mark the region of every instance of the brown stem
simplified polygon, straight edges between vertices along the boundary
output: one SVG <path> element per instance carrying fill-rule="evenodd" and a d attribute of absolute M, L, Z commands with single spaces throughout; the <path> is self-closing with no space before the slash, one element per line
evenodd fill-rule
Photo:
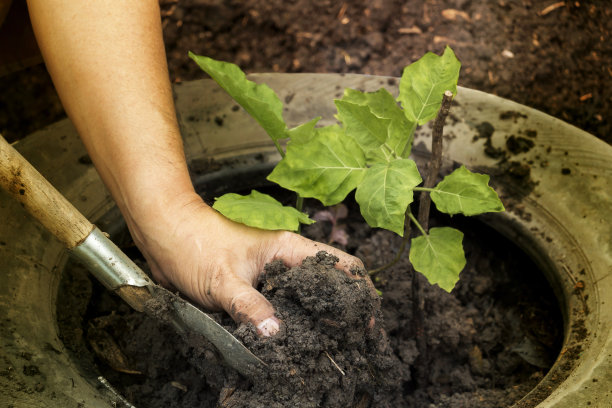
<path fill-rule="evenodd" d="M 419 355 L 415 363 L 416 371 L 416 382 L 420 385 L 426 385 L 428 376 L 427 364 L 428 360 L 427 340 L 425 334 L 424 314 L 425 300 L 421 295 L 419 276 L 411 266 L 412 272 L 413 327 L 413 330 Z M 442 104 L 434 123 L 432 133 L 432 155 L 430 163 L 427 167 L 425 181 L 423 187 L 427 188 L 431 188 L 436 184 L 442 161 L 443 135 L 443 128 L 445 120 L 448 115 L 453 96 L 451 91 L 446 91 L 443 96 Z M 428 192 L 422 191 L 420 198 L 420 202 L 418 214 L 418 221 L 426 233 L 428 230 L 431 199 Z"/>
<path fill-rule="evenodd" d="M 432 188 L 436 183 L 441 165 L 442 161 L 443 133 L 444 123 L 449 112 L 453 96 L 451 91 L 446 91 L 443 96 L 441 107 L 434 122 L 432 133 L 432 155 L 431 160 L 427 167 L 427 173 L 423 187 L 428 188 Z M 420 196 L 420 201 L 418 217 L 418 221 L 427 232 L 428 228 L 431 198 L 428 192 L 422 192 Z"/>

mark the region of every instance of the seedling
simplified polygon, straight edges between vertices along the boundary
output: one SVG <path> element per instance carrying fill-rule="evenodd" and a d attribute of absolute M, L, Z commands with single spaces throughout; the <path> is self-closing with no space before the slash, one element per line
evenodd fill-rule
<path fill-rule="evenodd" d="M 429 281 L 450 292 L 455 285 L 466 262 L 462 245 L 463 233 L 451 227 L 425 228 L 409 209 L 415 191 L 427 192 L 440 212 L 451 214 L 473 215 L 505 210 L 497 194 L 488 184 L 489 176 L 473 173 L 462 166 L 431 187 L 420 186 L 423 181 L 416 164 L 410 157 L 415 129 L 438 116 L 446 90 L 448 99 L 456 94 L 460 63 L 448 46 L 441 57 L 431 52 L 405 68 L 400 83 L 397 101 L 385 88 L 369 93 L 346 89 L 342 98 L 335 100 L 339 125 L 316 127 L 319 117 L 289 130 L 282 116 L 283 103 L 269 86 L 248 81 L 243 73 L 236 65 L 189 53 L 190 57 L 238 102 L 268 133 L 282 158 L 267 179 L 298 194 L 297 208 L 285 207 L 270 196 L 253 191 L 250 195 L 227 194 L 217 199 L 213 207 L 230 219 L 258 228 L 298 230 L 300 223 L 308 224 L 314 221 L 301 211 L 302 197 L 313 197 L 327 206 L 333 206 L 343 201 L 353 189 L 362 215 L 370 226 L 384 228 L 404 237 L 405 227 L 413 223 L 421 234 L 411 240 L 409 258 L 414 268 L 426 276 Z M 285 152 L 279 142 L 288 139 Z"/>

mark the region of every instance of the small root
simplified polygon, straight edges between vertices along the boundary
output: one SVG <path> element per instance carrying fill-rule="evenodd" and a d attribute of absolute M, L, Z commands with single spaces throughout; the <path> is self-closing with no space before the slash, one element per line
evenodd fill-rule
<path fill-rule="evenodd" d="M 324 352 L 328 358 L 338 371 L 344 376 L 346 375 L 345 373 L 338 365 L 329 354 L 327 351 L 324 351 Z"/>

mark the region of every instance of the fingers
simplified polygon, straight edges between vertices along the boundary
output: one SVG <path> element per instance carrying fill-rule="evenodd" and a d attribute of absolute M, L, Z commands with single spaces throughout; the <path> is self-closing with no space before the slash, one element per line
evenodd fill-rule
<path fill-rule="evenodd" d="M 275 312 L 273 307 L 263 295 L 243 280 L 236 276 L 230 277 L 228 276 L 218 291 L 216 298 L 225 311 L 229 313 L 236 322 L 246 323 L 250 322 L 256 327 L 259 335 L 264 336 L 273 336 L 280 330 L 280 321 L 275 316 Z"/>
<path fill-rule="evenodd" d="M 313 256 L 320 251 L 325 251 L 332 255 L 336 256 L 339 260 L 335 267 L 345 272 L 347 276 L 356 279 L 363 279 L 369 288 L 372 294 L 376 296 L 376 290 L 373 283 L 367 274 L 359 273 L 357 271 L 366 271 L 362 261 L 358 258 L 348 254 L 334 247 L 314 241 L 293 233 L 285 232 L 286 235 L 282 237 L 282 245 L 276 257 L 282 259 L 290 267 L 299 266 L 305 257 L 309 256 Z"/>
<path fill-rule="evenodd" d="M 320 251 L 325 251 L 332 255 L 336 256 L 339 260 L 335 267 L 354 277 L 353 269 L 364 269 L 363 262 L 358 258 L 348 254 L 334 247 L 308 239 L 299 235 L 291 233 L 287 233 L 282 239 L 282 245 L 277 257 L 283 259 L 286 264 L 290 267 L 297 266 L 308 256 L 313 256 Z"/>

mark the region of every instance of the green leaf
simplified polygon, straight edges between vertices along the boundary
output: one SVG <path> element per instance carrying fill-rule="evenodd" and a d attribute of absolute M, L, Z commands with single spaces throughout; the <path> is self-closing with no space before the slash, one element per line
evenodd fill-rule
<path fill-rule="evenodd" d="M 420 59 L 404 69 L 399 88 L 400 90 L 398 99 L 401 103 L 409 120 L 421 125 L 436 117 L 445 91 L 449 89 L 455 96 L 457 89 L 457 82 L 461 65 L 451 48 L 447 46 L 442 56 L 431 53 L 427 53 Z"/>
<path fill-rule="evenodd" d="M 283 104 L 274 91 L 265 84 L 258 84 L 247 79 L 245 75 L 236 64 L 219 61 L 203 56 L 198 56 L 189 51 L 189 56 L 209 75 L 257 121 L 274 141 L 287 137 L 287 127 L 282 116 Z"/>
<path fill-rule="evenodd" d="M 334 100 L 338 111 L 338 118 L 343 124 L 347 133 L 351 135 L 362 147 L 365 151 L 379 147 L 386 142 L 387 136 L 387 131 L 389 123 L 389 119 L 382 119 L 373 114 L 368 106 L 356 104 L 342 100 Z"/>
<path fill-rule="evenodd" d="M 504 211 L 504 207 L 496 192 L 488 185 L 489 179 L 488 175 L 481 174 L 470 172 L 465 166 L 461 166 L 443 179 L 434 189 L 431 193 L 431 198 L 439 211 L 449 214 L 456 214 L 460 213 L 468 216 L 475 215 L 487 212 L 497 212 Z"/>
<path fill-rule="evenodd" d="M 285 159 L 281 160 L 268 177 L 268 180 L 275 182 L 283 187 L 296 192 L 303 197 L 314 197 L 327 206 L 335 205 L 343 200 L 347 194 L 359 185 L 366 171 L 365 154 L 357 142 L 345 134 L 343 129 L 337 126 L 329 126 L 315 129 L 315 134 L 308 142 L 300 144 L 288 143 Z"/>
<path fill-rule="evenodd" d="M 397 108 L 401 114 L 401 111 L 392 95 L 384 88 L 381 88 L 374 92 L 363 92 L 358 90 L 347 88 L 344 92 L 342 99 L 344 101 L 364 106 L 368 106 L 370 109 L 376 116 L 384 118 L 391 118 L 395 116 L 396 108 Z"/>
<path fill-rule="evenodd" d="M 409 258 L 415 270 L 423 274 L 431 284 L 437 284 L 443 289 L 449 292 L 453 289 L 456 283 L 459 279 L 459 274 L 465 266 L 466 262 L 465 256 L 462 245 L 463 233 L 453 228 L 447 227 L 431 228 L 428 235 L 423 235 L 412 239 Z"/>
<path fill-rule="evenodd" d="M 368 168 L 361 183 L 357 188 L 355 197 L 360 206 L 361 214 L 370 226 L 385 228 L 403 236 L 404 231 L 405 213 L 409 204 L 413 201 L 413 190 L 422 180 L 414 160 L 408 159 L 400 159 L 384 164 L 378 164 Z"/>
<path fill-rule="evenodd" d="M 317 123 L 322 117 L 317 117 L 308 122 L 295 127 L 288 130 L 288 134 L 291 143 L 305 143 L 309 141 L 313 137 L 315 133 L 315 127 Z"/>
<path fill-rule="evenodd" d="M 284 230 L 297 231 L 300 223 L 311 224 L 315 222 L 306 215 L 292 207 L 284 206 L 271 196 L 252 190 L 250 195 L 243 196 L 238 194 L 230 193 L 215 199 L 213 208 L 231 220 L 253 227 L 270 230 Z"/>
<path fill-rule="evenodd" d="M 346 89 L 343 96 L 342 101 L 363 106 L 367 106 L 372 114 L 386 124 L 386 134 L 378 140 L 382 142 L 374 147 L 380 150 L 383 154 L 376 152 L 373 154 L 383 158 L 388 156 L 388 152 L 392 152 L 394 156 L 408 158 L 412 145 L 414 130 L 415 126 L 408 120 L 392 95 L 386 89 L 382 88 L 377 91 L 367 93 L 351 89 Z M 342 120 L 342 114 L 338 116 Z"/>

